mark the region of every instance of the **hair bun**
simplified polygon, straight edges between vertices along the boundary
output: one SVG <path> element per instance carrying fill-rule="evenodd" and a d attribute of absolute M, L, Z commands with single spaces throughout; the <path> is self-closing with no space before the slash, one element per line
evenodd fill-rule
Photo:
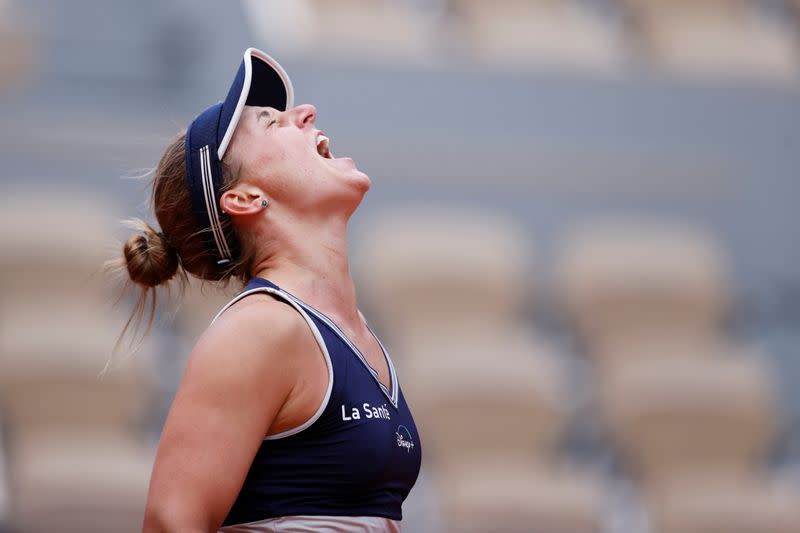
<path fill-rule="evenodd" d="M 142 233 L 131 236 L 123 246 L 123 252 L 126 268 L 132 281 L 146 287 L 155 287 L 169 281 L 176 273 L 179 266 L 179 257 L 176 250 L 162 233 L 156 231 L 146 223 L 137 220 L 136 226 Z"/>

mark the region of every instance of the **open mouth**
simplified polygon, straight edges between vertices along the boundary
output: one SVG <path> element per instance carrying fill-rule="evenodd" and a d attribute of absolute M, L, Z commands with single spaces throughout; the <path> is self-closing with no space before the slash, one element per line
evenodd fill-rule
<path fill-rule="evenodd" d="M 328 159 L 334 159 L 329 148 L 329 138 L 320 132 L 318 131 L 316 141 L 316 146 L 318 154 L 322 157 Z"/>

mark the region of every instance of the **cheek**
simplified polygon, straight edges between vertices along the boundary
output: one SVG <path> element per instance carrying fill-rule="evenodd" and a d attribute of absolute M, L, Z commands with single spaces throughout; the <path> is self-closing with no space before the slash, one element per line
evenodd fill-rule
<path fill-rule="evenodd" d="M 296 153 L 284 146 L 273 146 L 266 150 L 262 149 L 258 155 L 252 158 L 250 175 L 255 177 L 257 181 L 264 189 L 269 194 L 279 198 L 285 198 L 294 194 L 292 191 L 297 188 L 302 180 L 302 176 L 306 165 L 299 160 Z"/>
<path fill-rule="evenodd" d="M 284 149 L 280 146 L 273 146 L 268 149 L 258 146 L 253 146 L 253 156 L 248 163 L 251 168 L 251 173 L 261 178 L 275 174 L 280 171 L 280 167 L 284 165 L 287 155 Z"/>

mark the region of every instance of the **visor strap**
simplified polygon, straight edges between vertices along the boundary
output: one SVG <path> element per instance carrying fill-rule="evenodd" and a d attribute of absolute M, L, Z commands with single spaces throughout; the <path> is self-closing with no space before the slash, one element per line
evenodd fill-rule
<path fill-rule="evenodd" d="M 199 151 L 202 182 L 206 208 L 208 216 L 209 223 L 220 258 L 217 262 L 219 266 L 230 262 L 232 257 L 220 220 L 215 199 L 216 197 L 214 190 L 213 183 L 209 149 L 209 145 L 205 145 Z"/>

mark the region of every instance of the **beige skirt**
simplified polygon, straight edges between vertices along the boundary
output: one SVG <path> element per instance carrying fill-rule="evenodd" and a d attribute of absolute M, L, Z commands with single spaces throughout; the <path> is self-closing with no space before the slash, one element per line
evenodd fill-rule
<path fill-rule="evenodd" d="M 401 533 L 401 522 L 386 518 L 378 517 L 315 516 L 288 516 L 241 524 L 227 526 L 220 529 L 218 533 Z"/>

